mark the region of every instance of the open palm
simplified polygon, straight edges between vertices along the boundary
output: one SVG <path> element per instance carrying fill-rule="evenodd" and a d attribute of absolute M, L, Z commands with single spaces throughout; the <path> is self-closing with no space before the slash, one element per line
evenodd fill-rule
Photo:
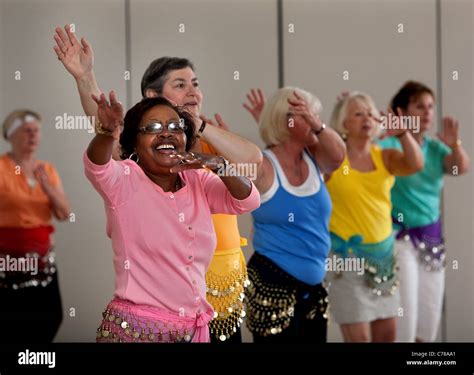
<path fill-rule="evenodd" d="M 65 32 L 59 27 L 55 29 L 56 33 L 54 36 L 57 46 L 54 46 L 54 50 L 66 69 L 74 78 L 79 79 L 86 74 L 92 71 L 94 58 L 92 47 L 84 38 L 81 38 L 81 44 L 77 39 L 74 32 L 72 32 L 69 24 L 64 27 Z"/>
<path fill-rule="evenodd" d="M 438 138 L 443 142 L 450 147 L 453 147 L 459 139 L 459 121 L 452 117 L 443 117 L 443 123 L 442 132 L 438 134 Z"/>
<path fill-rule="evenodd" d="M 97 116 L 103 128 L 112 132 L 120 132 L 120 128 L 123 122 L 123 108 L 121 103 L 117 101 L 116 96 L 114 90 L 109 93 L 110 103 L 107 100 L 105 94 L 102 93 L 99 97 L 92 95 L 93 100 L 97 103 L 98 107 L 97 112 Z"/>

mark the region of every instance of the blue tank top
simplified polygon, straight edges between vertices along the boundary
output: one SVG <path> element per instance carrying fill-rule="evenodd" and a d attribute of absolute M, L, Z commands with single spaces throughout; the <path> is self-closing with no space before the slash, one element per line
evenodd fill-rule
<path fill-rule="evenodd" d="M 325 278 L 325 263 L 330 247 L 329 222 L 332 207 L 330 197 L 316 163 L 310 156 L 304 153 L 303 158 L 309 167 L 309 174 L 307 180 L 301 185 L 297 187 L 290 185 L 276 157 L 272 151 L 265 149 L 264 154 L 272 164 L 275 174 L 274 182 L 269 190 L 261 196 L 261 204 L 259 208 L 252 212 L 254 227 L 253 246 L 256 252 L 268 258 L 296 279 L 313 286 L 319 283 Z"/>

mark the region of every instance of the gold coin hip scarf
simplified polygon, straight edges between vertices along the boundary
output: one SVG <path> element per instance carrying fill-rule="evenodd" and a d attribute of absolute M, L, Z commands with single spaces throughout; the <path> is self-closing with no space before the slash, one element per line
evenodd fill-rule
<path fill-rule="evenodd" d="M 108 305 L 105 311 L 102 313 L 103 317 L 101 324 L 97 330 L 96 342 L 101 343 L 188 343 L 192 341 L 195 332 L 195 328 L 183 323 L 176 322 L 176 319 L 154 318 L 150 308 L 144 309 L 139 305 L 135 305 L 130 302 L 118 299 L 114 299 Z"/>
<path fill-rule="evenodd" d="M 239 247 L 238 249 L 234 249 L 219 251 L 214 255 L 206 276 L 207 293 L 206 296 L 207 300 L 212 306 L 214 310 L 214 318 L 209 323 L 210 334 L 221 341 L 227 341 L 240 327 L 246 314 L 243 302 L 245 294 L 245 289 L 249 283 L 246 264 L 242 251 Z"/>
<path fill-rule="evenodd" d="M 294 316 L 297 302 L 303 295 L 307 297 L 306 301 L 312 305 L 304 317 L 309 320 L 320 319 L 328 320 L 328 300 L 326 288 L 321 284 L 310 286 L 294 278 L 267 258 L 255 252 L 249 262 L 248 269 L 250 284 L 247 292 L 245 301 L 247 308 L 247 326 L 252 333 L 261 336 L 277 335 L 289 327 Z"/>

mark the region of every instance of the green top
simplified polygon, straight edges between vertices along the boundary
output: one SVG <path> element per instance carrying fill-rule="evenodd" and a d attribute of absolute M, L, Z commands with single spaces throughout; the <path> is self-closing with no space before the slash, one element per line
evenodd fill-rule
<path fill-rule="evenodd" d="M 453 151 L 441 141 L 424 136 L 421 147 L 424 158 L 424 167 L 421 171 L 409 176 L 396 177 L 396 181 L 391 193 L 392 205 L 392 215 L 394 219 L 404 224 L 405 228 L 411 228 L 433 224 L 440 218 L 440 201 L 443 184 L 444 168 L 444 157 Z M 402 150 L 402 147 L 397 137 L 391 137 L 378 142 L 383 149 L 392 148 Z"/>

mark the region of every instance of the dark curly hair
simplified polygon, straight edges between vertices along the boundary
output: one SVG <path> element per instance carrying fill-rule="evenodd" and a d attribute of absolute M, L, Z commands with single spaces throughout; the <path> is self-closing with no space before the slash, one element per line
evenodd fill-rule
<path fill-rule="evenodd" d="M 435 98 L 433 91 L 427 86 L 422 83 L 415 81 L 407 81 L 399 90 L 391 100 L 391 107 L 395 114 L 397 107 L 401 108 L 402 110 L 406 110 L 411 101 L 418 99 L 421 95 L 426 94 L 430 94 L 434 100 Z"/>
<path fill-rule="evenodd" d="M 187 128 L 185 134 L 187 139 L 185 148 L 187 152 L 193 145 L 195 141 L 195 126 L 191 115 L 180 107 L 175 106 L 165 98 L 161 97 L 155 97 L 151 98 L 145 98 L 136 104 L 129 110 L 127 112 L 124 119 L 124 127 L 120 136 L 121 154 L 121 159 L 127 159 L 135 151 L 136 140 L 139 133 L 139 128 L 141 120 L 146 112 L 156 106 L 161 105 L 167 106 L 176 111 L 179 117 L 182 118 Z"/>

